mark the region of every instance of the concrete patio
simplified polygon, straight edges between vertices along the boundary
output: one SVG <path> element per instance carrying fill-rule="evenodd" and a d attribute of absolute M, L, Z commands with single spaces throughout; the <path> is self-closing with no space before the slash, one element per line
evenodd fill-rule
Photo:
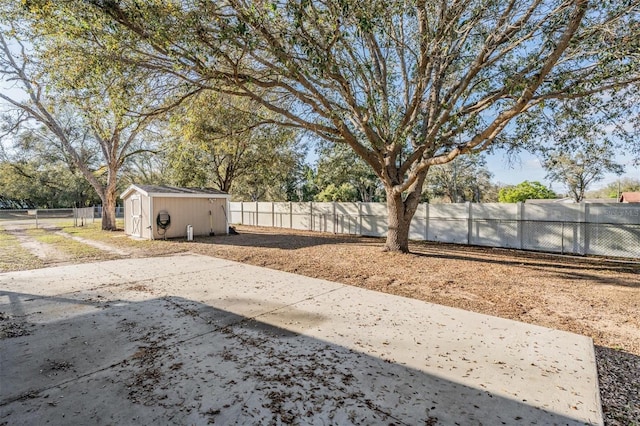
<path fill-rule="evenodd" d="M 169 257 L 121 260 L 0 274 L 0 357 L 0 419 L 10 424 L 289 424 L 498 424 L 603 424 L 592 340 L 586 337 L 306 277 L 199 255 L 181 255 Z"/>

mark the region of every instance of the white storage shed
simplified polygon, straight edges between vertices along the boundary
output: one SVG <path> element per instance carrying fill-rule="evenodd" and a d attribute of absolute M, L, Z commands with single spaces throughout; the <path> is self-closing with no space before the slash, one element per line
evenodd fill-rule
<path fill-rule="evenodd" d="M 207 188 L 185 188 L 168 186 L 142 185 L 132 184 L 120 196 L 124 203 L 125 234 L 144 239 L 156 239 L 186 237 L 189 225 L 194 236 L 203 236 L 229 234 L 228 214 L 229 210 L 229 194 L 218 190 Z"/>

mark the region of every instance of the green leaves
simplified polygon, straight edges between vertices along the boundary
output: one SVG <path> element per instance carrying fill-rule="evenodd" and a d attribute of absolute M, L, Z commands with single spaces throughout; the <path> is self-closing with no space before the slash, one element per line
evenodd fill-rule
<path fill-rule="evenodd" d="M 172 113 L 171 138 L 165 142 L 166 160 L 173 183 L 182 186 L 215 187 L 226 192 L 231 191 L 237 198 L 252 199 L 277 198 L 283 194 L 286 177 L 297 165 L 300 148 L 295 132 L 273 126 L 273 114 L 246 99 L 220 95 L 207 91 L 194 97 Z"/>
<path fill-rule="evenodd" d="M 498 196 L 499 202 L 508 203 L 524 202 L 533 199 L 550 199 L 557 198 L 557 195 L 551 190 L 547 188 L 538 181 L 525 181 L 517 185 L 505 187 L 500 190 Z"/>

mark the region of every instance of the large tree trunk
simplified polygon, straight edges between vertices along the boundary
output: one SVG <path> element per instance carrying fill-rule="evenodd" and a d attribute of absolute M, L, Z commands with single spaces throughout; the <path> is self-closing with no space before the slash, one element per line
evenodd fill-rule
<path fill-rule="evenodd" d="M 111 231 L 116 230 L 116 216 L 115 212 L 116 208 L 116 196 L 114 190 L 113 194 L 107 194 L 103 200 L 102 213 L 102 230 L 106 230 Z"/>
<path fill-rule="evenodd" d="M 409 234 L 411 222 L 417 209 L 422 193 L 422 188 L 428 172 L 428 168 L 417 174 L 416 180 L 408 189 L 404 195 L 391 186 L 385 186 L 385 190 L 387 198 L 388 218 L 388 231 L 384 251 L 407 253 L 409 252 Z"/>
<path fill-rule="evenodd" d="M 409 232 L 412 219 L 417 209 L 419 199 L 419 195 L 409 195 L 404 201 L 402 195 L 391 190 L 387 190 L 388 226 L 388 231 L 384 251 L 395 252 L 409 253 Z"/>
<path fill-rule="evenodd" d="M 117 229 L 116 222 L 116 200 L 117 198 L 116 173 L 108 172 L 108 182 L 101 198 L 103 206 L 102 207 L 102 230 L 113 231 Z"/>

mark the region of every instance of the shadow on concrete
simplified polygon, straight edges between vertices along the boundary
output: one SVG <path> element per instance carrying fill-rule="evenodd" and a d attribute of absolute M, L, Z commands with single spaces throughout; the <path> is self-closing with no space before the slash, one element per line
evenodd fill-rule
<path fill-rule="evenodd" d="M 0 418 L 8 424 L 34 424 L 46 421 L 56 424 L 206 424 L 211 423 L 232 424 L 443 424 L 584 424 L 574 419 L 533 407 L 526 402 L 506 398 L 398 364 L 392 360 L 369 355 L 184 298 L 170 296 L 137 301 L 117 300 L 95 302 L 89 294 L 74 293 L 68 297 L 48 297 L 0 291 L 0 324 L 21 322 L 26 334 L 0 340 Z M 300 320 L 306 313 L 293 311 L 291 320 Z M 324 318 L 316 315 L 313 320 L 321 325 Z"/>

